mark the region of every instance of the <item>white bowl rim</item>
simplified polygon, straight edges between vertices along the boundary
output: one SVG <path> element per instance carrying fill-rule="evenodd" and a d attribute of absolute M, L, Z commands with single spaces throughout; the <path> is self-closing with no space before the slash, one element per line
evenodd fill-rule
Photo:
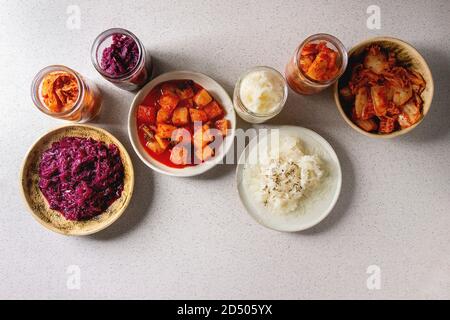
<path fill-rule="evenodd" d="M 303 231 L 312 228 L 324 220 L 331 212 L 334 208 L 340 196 L 342 187 L 342 168 L 338 157 L 334 149 L 328 141 L 316 132 L 310 129 L 299 126 L 285 125 L 273 126 L 273 128 L 293 130 L 304 131 L 316 138 L 325 148 L 329 149 L 331 157 L 336 160 L 337 172 L 337 178 L 336 176 L 337 185 L 332 200 L 327 208 L 318 218 L 307 224 L 305 224 L 299 228 L 295 229 L 283 229 L 270 225 L 264 223 L 257 218 L 257 216 L 250 211 L 246 202 L 243 198 L 240 191 L 239 182 L 242 171 L 245 164 L 244 157 L 250 145 L 252 145 L 251 141 L 241 153 L 237 167 L 235 176 L 236 186 L 241 204 L 242 204 L 248 214 L 259 224 L 269 229 L 280 232 L 290 232 L 290 233 Z M 258 136 L 252 138 L 252 140 L 258 138 Z"/>
<path fill-rule="evenodd" d="M 225 156 L 233 145 L 236 126 L 236 117 L 232 101 L 227 91 L 216 81 L 207 75 L 203 73 L 187 70 L 174 70 L 162 74 L 154 78 L 140 89 L 132 101 L 128 115 L 128 136 L 135 152 L 144 164 L 157 172 L 171 176 L 182 177 L 190 177 L 202 174 L 209 170 L 222 161 Z M 226 100 L 221 102 L 225 106 L 227 113 L 226 119 L 230 120 L 231 126 L 230 131 L 223 143 L 225 143 L 225 148 L 221 149 L 223 152 L 209 161 L 191 167 L 187 167 L 180 169 L 172 168 L 160 163 L 153 159 L 156 165 L 148 161 L 141 153 L 138 147 L 139 141 L 135 141 L 134 137 L 136 133 L 132 132 L 132 123 L 135 122 L 134 112 L 138 105 L 155 86 L 166 81 L 181 79 L 190 79 L 193 77 L 197 77 L 214 84 L 222 91 L 220 100 Z M 203 87 L 209 91 L 206 87 L 199 83 Z"/>

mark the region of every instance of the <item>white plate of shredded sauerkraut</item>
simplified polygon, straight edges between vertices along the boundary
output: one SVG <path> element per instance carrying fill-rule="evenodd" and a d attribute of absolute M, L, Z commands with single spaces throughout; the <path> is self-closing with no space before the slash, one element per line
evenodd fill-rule
<path fill-rule="evenodd" d="M 279 127 L 269 127 L 256 137 L 252 139 L 240 157 L 236 174 L 238 191 L 242 202 L 249 214 L 262 225 L 278 231 L 293 232 L 307 229 L 321 222 L 331 211 L 336 203 L 340 193 L 342 180 L 342 175 L 338 157 L 329 143 L 317 133 L 305 128 L 293 126 L 283 126 Z"/>

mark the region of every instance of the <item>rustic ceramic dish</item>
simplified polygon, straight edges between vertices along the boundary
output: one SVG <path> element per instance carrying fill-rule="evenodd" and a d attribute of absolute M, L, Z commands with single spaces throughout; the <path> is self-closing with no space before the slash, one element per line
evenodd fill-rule
<path fill-rule="evenodd" d="M 37 221 L 49 230 L 66 235 L 87 235 L 95 233 L 107 227 L 117 220 L 125 210 L 129 203 L 133 192 L 134 182 L 134 174 L 132 162 L 126 150 L 123 146 L 115 137 L 105 130 L 96 127 L 85 125 L 68 125 L 51 130 L 36 141 L 27 153 L 22 168 L 20 177 L 22 193 L 27 204 L 32 214 Z M 58 212 L 49 208 L 48 203 L 38 187 L 39 178 L 38 173 L 39 162 L 42 153 L 51 146 L 52 143 L 69 136 L 91 138 L 109 144 L 114 144 L 119 148 L 125 174 L 124 179 L 124 189 L 120 198 L 115 201 L 105 212 L 89 220 L 83 221 L 71 221 L 67 220 Z"/>
<path fill-rule="evenodd" d="M 276 134 L 280 136 L 287 136 L 296 137 L 300 139 L 303 150 L 308 154 L 315 154 L 320 157 L 325 174 L 316 192 L 307 198 L 302 200 L 298 208 L 289 214 L 278 214 L 271 212 L 265 207 L 255 200 L 255 193 L 250 190 L 244 176 L 251 157 L 258 153 L 258 149 L 263 150 L 263 146 L 270 137 L 271 132 L 266 136 L 254 137 L 241 154 L 236 171 L 236 183 L 240 199 L 246 210 L 256 221 L 262 225 L 271 229 L 283 232 L 295 232 L 305 230 L 316 225 L 326 218 L 332 210 L 337 202 L 340 194 L 342 183 L 342 172 L 339 160 L 332 146 L 322 137 L 314 131 L 302 127 L 292 126 L 283 126 L 273 127 L 267 126 L 268 129 L 277 130 Z"/>
<path fill-rule="evenodd" d="M 376 37 L 364 41 L 353 47 L 349 52 L 349 66 L 344 74 L 334 86 L 334 96 L 335 102 L 342 116 L 349 126 L 363 135 L 373 138 L 393 138 L 408 133 L 419 125 L 423 120 L 429 111 L 431 106 L 434 90 L 434 85 L 431 72 L 425 60 L 415 48 L 409 44 L 399 39 L 388 37 Z M 408 128 L 396 131 L 389 134 L 380 134 L 367 132 L 360 128 L 353 122 L 349 116 L 350 111 L 348 107 L 340 96 L 339 90 L 347 84 L 350 78 L 352 61 L 361 54 L 366 48 L 373 44 L 377 44 L 396 53 L 397 58 L 404 64 L 421 74 L 426 82 L 426 87 L 421 96 L 424 102 L 423 107 L 423 117 L 415 124 Z"/>

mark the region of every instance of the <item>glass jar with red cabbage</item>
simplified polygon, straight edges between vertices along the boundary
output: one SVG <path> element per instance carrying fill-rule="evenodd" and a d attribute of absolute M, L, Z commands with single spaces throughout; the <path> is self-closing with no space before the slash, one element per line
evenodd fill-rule
<path fill-rule="evenodd" d="M 92 62 L 97 71 L 107 80 L 119 87 L 123 89 L 131 91 L 140 88 L 148 81 L 151 76 L 152 66 L 151 57 L 147 56 L 145 48 L 138 38 L 134 34 L 127 30 L 119 28 L 112 28 L 101 33 L 95 40 L 91 49 L 91 56 Z"/>

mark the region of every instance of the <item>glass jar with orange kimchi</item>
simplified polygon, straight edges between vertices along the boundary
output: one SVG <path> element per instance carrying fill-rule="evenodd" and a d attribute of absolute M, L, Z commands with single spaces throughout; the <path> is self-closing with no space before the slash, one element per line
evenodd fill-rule
<path fill-rule="evenodd" d="M 101 93 L 95 84 L 70 68 L 60 65 L 51 65 L 39 71 L 32 82 L 31 95 L 33 101 L 36 107 L 42 112 L 54 118 L 76 122 L 86 122 L 92 119 L 99 113 L 102 102 L 102 97 Z"/>
<path fill-rule="evenodd" d="M 288 83 L 292 90 L 299 94 L 311 95 L 320 92 L 335 82 L 344 72 L 346 68 L 348 59 L 347 51 L 342 43 L 334 36 L 327 34 L 317 34 L 309 37 L 299 45 L 286 67 L 285 74 Z"/>

